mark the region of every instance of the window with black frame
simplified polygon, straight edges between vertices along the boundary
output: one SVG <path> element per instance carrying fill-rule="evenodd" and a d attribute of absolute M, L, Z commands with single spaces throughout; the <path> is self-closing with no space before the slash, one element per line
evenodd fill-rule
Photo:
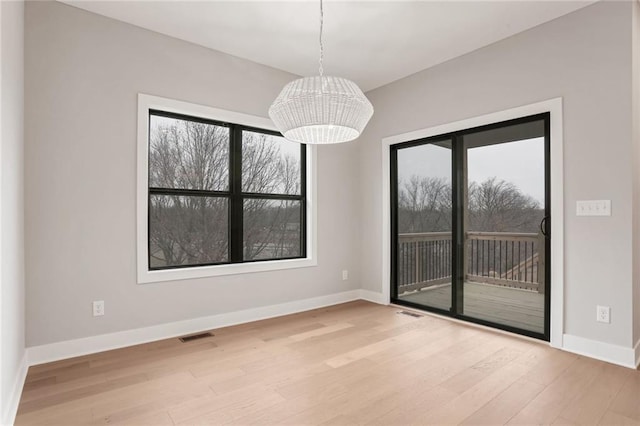
<path fill-rule="evenodd" d="M 288 141 L 275 132 L 155 110 L 149 110 L 149 146 L 148 255 L 149 269 L 154 270 L 257 261 L 301 258 L 306 256 L 306 146 Z"/>

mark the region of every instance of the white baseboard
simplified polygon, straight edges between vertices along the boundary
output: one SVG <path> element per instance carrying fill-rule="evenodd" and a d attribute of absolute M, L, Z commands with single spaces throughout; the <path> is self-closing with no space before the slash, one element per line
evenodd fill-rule
<path fill-rule="evenodd" d="M 2 425 L 13 425 L 14 423 L 25 382 L 29 365 L 28 362 L 27 353 L 25 352 L 20 363 L 11 392 L 6 401 L 6 405 L 2 405 L 3 411 L 0 421 Z"/>
<path fill-rule="evenodd" d="M 573 335 L 563 334 L 563 350 L 608 362 L 614 364 L 629 368 L 636 369 L 637 365 L 639 347 L 631 348 L 593 340 Z"/>
<path fill-rule="evenodd" d="M 640 339 L 636 344 L 634 348 L 635 360 L 635 365 L 636 369 L 640 367 Z"/>
<path fill-rule="evenodd" d="M 384 293 L 375 292 L 367 290 L 362 289 L 359 290 L 360 294 L 360 299 L 379 304 L 388 305 L 389 301 L 385 299 Z"/>
<path fill-rule="evenodd" d="M 268 306 L 181 321 L 153 326 L 71 340 L 31 347 L 27 349 L 29 365 L 35 365 L 126 347 L 203 331 L 291 314 L 361 299 L 361 290 L 352 290 L 345 292 Z"/>

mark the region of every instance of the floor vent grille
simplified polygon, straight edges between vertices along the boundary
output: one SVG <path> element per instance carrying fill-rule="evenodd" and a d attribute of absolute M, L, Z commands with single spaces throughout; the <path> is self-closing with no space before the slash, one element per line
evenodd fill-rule
<path fill-rule="evenodd" d="M 408 311 L 399 311 L 396 313 L 413 317 L 418 318 L 423 317 L 420 314 Z"/>
<path fill-rule="evenodd" d="M 179 340 L 184 343 L 205 338 L 211 337 L 215 336 L 210 332 L 207 332 L 203 333 L 180 337 Z"/>

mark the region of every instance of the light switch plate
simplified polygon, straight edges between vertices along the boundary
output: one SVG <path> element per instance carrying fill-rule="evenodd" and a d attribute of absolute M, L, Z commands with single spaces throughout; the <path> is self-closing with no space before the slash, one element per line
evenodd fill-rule
<path fill-rule="evenodd" d="M 587 200 L 583 201 L 576 201 L 576 216 L 611 216 L 611 200 Z"/>

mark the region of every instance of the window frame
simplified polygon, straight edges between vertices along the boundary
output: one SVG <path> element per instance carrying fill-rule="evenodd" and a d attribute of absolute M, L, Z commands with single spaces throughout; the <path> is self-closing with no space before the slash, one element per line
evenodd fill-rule
<path fill-rule="evenodd" d="M 199 191 L 223 194 L 229 203 L 229 261 L 222 263 L 199 265 L 180 265 L 151 268 L 149 264 L 149 196 L 159 191 L 149 188 L 149 127 L 151 114 L 186 119 L 193 119 L 229 128 L 230 134 L 230 149 L 241 146 L 242 142 L 231 143 L 233 139 L 242 138 L 242 131 L 258 132 L 280 136 L 272 122 L 267 118 L 219 109 L 140 93 L 138 97 L 137 216 L 137 284 L 156 282 L 278 270 L 316 266 L 316 238 L 317 234 L 316 217 L 316 147 L 308 145 L 304 151 L 306 158 L 301 158 L 302 181 L 299 195 L 249 193 L 243 192 L 237 180 L 237 188 L 232 188 L 234 181 L 232 174 L 242 173 L 237 166 L 242 160 L 238 153 L 230 154 L 230 163 L 236 156 L 236 166 L 230 164 L 229 188 L 225 191 Z M 233 200 L 243 202 L 245 198 L 264 198 L 278 200 L 293 200 L 301 202 L 301 256 L 289 258 L 246 260 L 238 260 L 238 252 L 232 253 L 232 224 Z M 195 191 L 178 189 L 174 192 L 183 192 L 187 196 Z M 241 258 L 244 251 L 241 244 L 239 251 Z"/>

